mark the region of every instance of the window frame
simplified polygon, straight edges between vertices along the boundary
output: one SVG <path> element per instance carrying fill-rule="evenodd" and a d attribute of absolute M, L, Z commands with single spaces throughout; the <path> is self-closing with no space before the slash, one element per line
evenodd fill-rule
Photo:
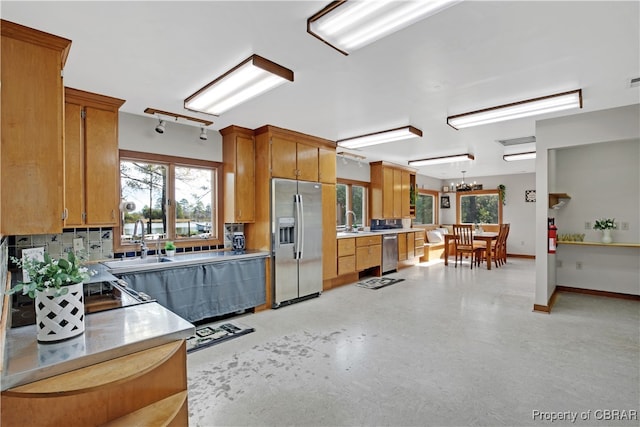
<path fill-rule="evenodd" d="M 175 245 L 180 248 L 202 246 L 218 246 L 223 245 L 223 226 L 221 212 L 223 212 L 222 177 L 223 164 L 220 162 L 166 155 L 128 150 L 119 150 L 118 169 L 118 183 L 119 195 L 122 194 L 120 171 L 120 165 L 122 161 L 135 161 L 153 163 L 166 165 L 168 169 L 167 190 L 167 230 L 168 238 L 158 240 L 163 243 L 168 240 L 174 241 Z M 212 169 L 214 179 L 215 201 L 213 196 L 212 214 L 216 232 L 216 237 L 206 239 L 198 238 L 175 238 L 176 207 L 174 179 L 175 179 L 175 166 Z M 114 243 L 113 252 L 129 252 L 137 250 L 138 244 L 122 243 L 121 238 L 122 220 L 119 218 L 118 225 L 113 227 L 113 239 Z M 150 250 L 155 250 L 154 244 L 149 246 Z"/>
<path fill-rule="evenodd" d="M 474 195 L 494 195 L 498 196 L 498 224 L 486 224 L 489 225 L 499 225 L 503 223 L 503 204 L 500 200 L 499 189 L 490 189 L 484 190 L 460 191 L 456 192 L 456 223 L 460 224 L 461 216 L 461 210 L 462 206 L 461 201 L 461 197 L 465 196 Z"/>
<path fill-rule="evenodd" d="M 336 185 L 340 184 L 347 186 L 347 195 L 350 196 L 352 195 L 352 188 L 354 185 L 357 186 L 364 187 L 364 198 L 363 202 L 364 206 L 363 211 L 363 225 L 369 223 L 370 219 L 370 201 L 369 197 L 370 189 L 370 183 L 368 182 L 348 179 L 338 178 L 336 180 Z M 337 221 L 338 216 L 336 211 L 336 231 L 342 230 L 349 226 L 349 217 L 346 218 L 347 224 L 338 226 Z M 351 210 L 351 201 L 352 203 L 351 197 L 347 197 L 347 201 L 348 205 L 345 210 Z M 336 199 L 337 197 L 337 190 L 336 192 Z"/>
<path fill-rule="evenodd" d="M 439 212 L 440 210 L 438 202 L 439 200 L 439 192 L 434 190 L 422 189 L 417 189 L 417 196 L 422 195 L 428 195 L 433 197 L 433 213 L 434 211 L 433 226 L 439 224 Z M 415 224 L 418 225 L 431 225 L 433 224 Z"/>

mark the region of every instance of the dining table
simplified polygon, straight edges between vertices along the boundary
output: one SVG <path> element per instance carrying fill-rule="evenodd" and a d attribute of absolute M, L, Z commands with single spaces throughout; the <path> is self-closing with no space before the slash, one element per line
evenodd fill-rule
<path fill-rule="evenodd" d="M 484 241 L 486 246 L 486 257 L 487 269 L 491 271 L 491 266 L 492 258 L 493 254 L 491 242 L 497 240 L 498 234 L 497 232 L 481 232 L 477 233 L 473 233 L 473 239 L 479 241 Z M 457 236 L 453 234 L 445 234 L 444 237 L 445 244 L 444 247 L 444 264 L 448 266 L 449 250 L 449 244 L 451 240 L 456 238 Z"/>

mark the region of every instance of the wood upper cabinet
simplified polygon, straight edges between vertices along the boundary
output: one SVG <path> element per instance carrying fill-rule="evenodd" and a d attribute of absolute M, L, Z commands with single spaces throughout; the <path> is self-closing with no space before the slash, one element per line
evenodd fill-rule
<path fill-rule="evenodd" d="M 118 110 L 125 101 L 120 99 L 69 88 L 65 88 L 65 210 L 66 216 L 64 224 L 66 227 L 85 226 L 113 226 L 118 224 L 119 212 L 119 179 L 120 175 L 118 145 Z"/>
<path fill-rule="evenodd" d="M 370 164 L 371 172 L 371 192 L 370 205 L 371 217 L 375 219 L 394 219 L 407 218 L 411 217 L 410 196 L 411 183 L 415 181 L 415 170 L 384 162 L 374 162 Z"/>
<path fill-rule="evenodd" d="M 5 235 L 58 233 L 62 231 L 64 202 L 63 195 L 63 182 L 64 93 L 62 72 L 71 44 L 70 40 L 59 37 L 1 19 L 0 23 L 1 39 L 0 45 L 1 59 L 1 107 L 0 188 L 0 233 Z"/>
<path fill-rule="evenodd" d="M 336 184 L 336 153 L 335 149 L 332 149 L 320 147 L 318 148 L 319 162 L 319 181 L 323 183 L 332 184 Z"/>
<path fill-rule="evenodd" d="M 275 178 L 284 178 L 315 182 L 321 182 L 335 185 L 335 142 L 268 125 L 255 130 L 255 136 L 267 134 L 270 145 L 270 154 L 271 176 Z"/>
<path fill-rule="evenodd" d="M 255 197 L 255 179 L 256 175 L 255 160 L 255 142 L 252 130 L 235 126 L 230 126 L 219 131 L 223 136 L 223 168 L 224 172 L 223 185 L 225 197 L 224 204 L 224 223 L 254 223 L 256 218 Z"/>

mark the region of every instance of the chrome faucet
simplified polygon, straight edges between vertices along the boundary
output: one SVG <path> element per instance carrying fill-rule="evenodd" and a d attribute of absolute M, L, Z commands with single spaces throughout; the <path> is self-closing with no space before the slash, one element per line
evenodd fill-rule
<path fill-rule="evenodd" d="M 137 236 L 138 234 L 138 226 L 140 226 L 140 239 L 139 243 L 140 243 L 141 258 L 145 259 L 147 257 L 148 249 L 145 242 L 145 232 L 144 228 L 145 228 L 144 222 L 140 219 L 138 219 L 135 223 L 134 225 L 133 236 Z"/>
<path fill-rule="evenodd" d="M 348 210 L 346 212 L 346 216 L 347 224 L 349 223 L 348 218 L 349 220 L 349 214 L 352 214 L 353 218 L 353 221 L 352 221 L 350 226 L 347 227 L 348 231 L 354 231 L 354 225 L 356 221 L 356 215 L 354 211 Z"/>

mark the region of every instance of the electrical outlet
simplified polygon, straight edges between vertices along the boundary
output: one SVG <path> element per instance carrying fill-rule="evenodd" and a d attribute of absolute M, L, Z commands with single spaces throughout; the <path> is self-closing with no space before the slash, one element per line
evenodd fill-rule
<path fill-rule="evenodd" d="M 73 241 L 73 247 L 74 251 L 80 251 L 84 249 L 83 243 L 83 239 L 81 238 L 74 238 Z"/>
<path fill-rule="evenodd" d="M 578 270 L 582 270 L 583 266 L 583 263 L 581 261 L 577 261 L 576 264 L 576 269 Z"/>
<path fill-rule="evenodd" d="M 556 260 L 556 267 L 558 268 L 562 268 L 563 264 L 563 261 L 561 260 Z"/>
<path fill-rule="evenodd" d="M 585 222 L 585 230 L 590 230 L 591 228 L 591 223 L 589 222 Z"/>
<path fill-rule="evenodd" d="M 623 230 L 628 231 L 629 229 L 629 223 L 627 222 L 621 222 L 621 230 Z"/>

